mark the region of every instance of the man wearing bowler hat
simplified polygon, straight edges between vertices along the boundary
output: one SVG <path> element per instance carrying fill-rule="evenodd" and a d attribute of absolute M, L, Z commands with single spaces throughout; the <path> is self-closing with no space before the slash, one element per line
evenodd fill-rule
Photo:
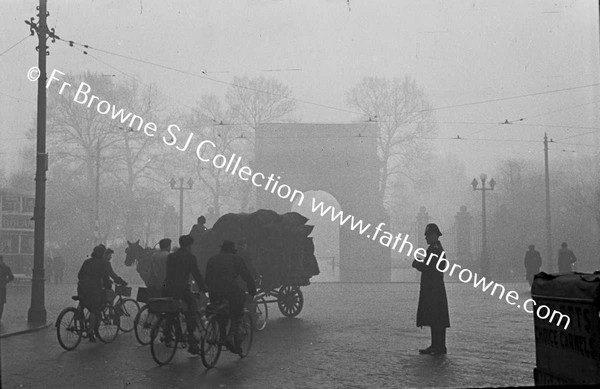
<path fill-rule="evenodd" d="M 437 267 L 438 260 L 444 255 L 444 250 L 438 238 L 443 235 L 436 224 L 431 223 L 426 226 L 425 233 L 426 242 L 429 246 L 426 252 L 425 258 L 421 261 L 414 260 L 412 266 L 421 272 L 420 289 L 416 323 L 417 327 L 428 326 L 431 328 L 431 345 L 424 349 L 419 350 L 420 354 L 438 355 L 447 353 L 447 349 L 445 344 L 446 328 L 450 327 L 447 297 L 443 277 L 443 273 Z"/>
<path fill-rule="evenodd" d="M 241 335 L 240 330 L 243 315 L 245 298 L 245 292 L 236 280 L 240 276 L 245 282 L 248 293 L 253 296 L 256 294 L 256 288 L 254 280 L 246 266 L 242 257 L 236 254 L 235 243 L 229 240 L 224 240 L 221 246 L 221 252 L 210 258 L 207 264 L 206 275 L 206 280 L 211 304 L 218 304 L 223 301 L 229 302 L 229 318 L 231 321 L 231 329 L 232 339 L 226 339 L 225 328 L 226 322 L 222 321 L 219 324 L 221 341 L 226 342 L 232 347 L 234 352 L 238 353 L 242 353 L 241 346 Z"/>

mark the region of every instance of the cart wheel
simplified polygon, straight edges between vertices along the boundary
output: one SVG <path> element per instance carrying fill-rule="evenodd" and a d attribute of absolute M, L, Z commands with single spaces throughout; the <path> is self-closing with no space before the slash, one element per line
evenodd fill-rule
<path fill-rule="evenodd" d="M 303 301 L 304 303 L 303 295 L 299 287 L 295 286 L 288 286 L 282 286 L 279 291 L 277 303 L 280 310 L 282 314 L 288 317 L 294 317 L 298 315 L 301 311 L 303 307 Z"/>

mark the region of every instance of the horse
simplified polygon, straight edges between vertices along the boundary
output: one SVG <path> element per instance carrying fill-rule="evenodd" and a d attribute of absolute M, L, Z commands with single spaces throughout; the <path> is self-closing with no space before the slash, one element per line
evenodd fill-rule
<path fill-rule="evenodd" d="M 147 247 L 145 248 L 139 244 L 140 240 L 139 239 L 135 242 L 127 241 L 128 246 L 125 250 L 126 255 L 125 262 L 124 262 L 127 267 L 132 266 L 136 262 L 136 269 L 145 284 L 147 284 L 150 276 L 150 258 L 153 253 L 157 252 L 156 249 Z"/>

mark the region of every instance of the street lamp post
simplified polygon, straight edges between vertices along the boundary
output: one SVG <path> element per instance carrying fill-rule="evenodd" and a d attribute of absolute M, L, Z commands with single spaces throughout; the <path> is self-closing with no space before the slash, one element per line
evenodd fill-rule
<path fill-rule="evenodd" d="M 176 188 L 176 181 L 173 177 L 170 182 L 171 189 L 180 191 L 180 205 L 179 218 L 180 216 L 179 223 L 179 236 L 183 235 L 183 190 L 191 190 L 193 185 L 193 180 L 190 178 L 187 183 L 188 187 L 184 187 L 184 178 L 180 178 L 180 185 Z"/>
<path fill-rule="evenodd" d="M 496 183 L 493 178 L 489 181 L 489 185 L 487 188 L 486 185 L 487 175 L 483 173 L 479 176 L 482 184 L 482 188 L 477 188 L 478 182 L 475 177 L 471 183 L 473 190 L 478 190 L 482 192 L 482 236 L 481 259 L 480 270 L 482 276 L 489 277 L 490 265 L 489 261 L 489 257 L 487 249 L 487 242 L 486 219 L 486 197 L 485 195 L 487 190 L 494 190 Z"/>

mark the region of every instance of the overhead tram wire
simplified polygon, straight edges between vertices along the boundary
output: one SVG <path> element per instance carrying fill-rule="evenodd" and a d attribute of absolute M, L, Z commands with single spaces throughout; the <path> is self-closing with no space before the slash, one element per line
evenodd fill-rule
<path fill-rule="evenodd" d="M 205 75 L 204 76 L 170 67 L 139 59 L 115 53 L 70 41 L 58 38 L 60 40 L 69 44 L 70 48 L 76 45 L 89 49 L 92 49 L 109 54 L 163 68 L 169 70 L 202 78 L 236 87 L 239 87 L 261 93 L 269 94 L 288 99 L 332 109 L 339 110 L 363 115 L 365 114 L 361 112 L 345 110 L 340 108 L 328 106 L 317 103 L 276 94 L 269 92 L 242 86 L 232 83 L 213 79 Z M 550 91 L 541 92 L 503 98 L 493 99 L 470 103 L 458 104 L 453 106 L 435 107 L 428 110 L 414 111 L 415 112 L 423 112 L 462 106 L 481 104 L 488 102 L 506 100 L 551 93 L 584 88 L 600 85 L 600 83 L 582 86 L 566 88 Z M 507 142 L 534 143 L 538 141 L 534 141 L 511 139 L 492 139 L 470 138 L 458 136 L 454 138 L 420 138 L 426 140 L 462 140 L 492 142 Z M 135 77 L 130 75 L 90 54 L 87 51 L 81 50 L 83 54 L 88 55 L 103 64 L 115 70 L 144 84 L 144 83 Z M 496 126 L 506 124 L 510 124 L 530 126 L 551 126 L 553 125 L 512 123 L 507 121 L 493 125 Z M 491 124 L 493 123 L 462 122 L 436 122 L 434 123 L 461 124 Z M 181 102 L 160 91 L 164 95 L 197 112 L 197 109 Z M 359 137 L 357 136 L 342 136 L 338 137 L 319 137 L 322 138 L 340 138 Z M 577 128 L 573 126 L 555 126 L 561 128 L 568 127 Z M 282 138 L 280 137 L 266 137 L 269 138 Z M 568 109 L 575 108 L 578 106 L 567 108 Z M 586 105 L 591 103 L 581 104 Z"/>
<path fill-rule="evenodd" d="M 512 139 L 493 139 L 467 138 L 458 136 L 451 138 L 439 138 L 425 137 L 419 139 L 428 140 L 462 140 L 473 141 L 496 142 L 509 142 L 532 143 L 537 143 L 537 141 L 520 140 Z M 108 67 L 121 73 L 126 76 L 131 78 L 145 85 L 148 85 L 136 77 L 125 72 L 114 66 L 109 64 L 82 50 L 81 52 Z M 377 138 L 377 136 L 358 135 L 349 135 L 347 136 L 317 136 L 313 138 L 322 139 L 335 139 L 360 138 Z M 197 109 L 179 101 L 171 96 L 163 92 L 159 92 L 166 96 L 188 108 L 198 112 Z M 260 137 L 267 139 L 279 139 L 287 137 L 276 136 L 272 137 Z M 462 124 L 468 123 L 475 124 L 482 124 L 475 122 L 455 122 Z M 183 128 L 190 128 L 190 126 L 180 127 Z M 244 138 L 243 136 L 239 136 L 236 138 Z M 274 124 L 272 123 L 263 123 L 266 124 Z M 361 122 L 353 122 L 357 124 Z M 27 137 L 22 139 L 28 139 Z"/>
<path fill-rule="evenodd" d="M 588 135 L 596 133 L 600 131 L 600 128 L 598 128 L 593 131 L 588 132 L 580 134 L 578 134 L 562 138 L 561 138 L 556 141 L 560 141 L 577 137 L 582 136 Z"/>
<path fill-rule="evenodd" d="M 27 36 L 0 53 L 0 57 L 1 56 L 7 53 L 15 47 L 17 46 L 28 38 L 32 36 L 32 34 L 27 35 Z"/>
<path fill-rule="evenodd" d="M 208 80 L 226 85 L 271 95 L 323 108 L 344 112 L 356 114 L 364 116 L 364 112 L 360 112 L 322 104 L 262 90 L 236 84 L 231 82 L 215 79 L 207 75 L 209 72 L 204 71 L 200 74 L 190 72 L 157 63 L 117 53 L 72 41 L 57 37 L 57 39 L 72 47 L 75 45 L 107 54 L 138 62 L 154 66 L 191 76 Z M 455 104 L 408 112 L 406 113 L 419 113 L 464 107 L 483 104 L 517 99 L 562 92 L 600 86 L 600 82 L 584 85 L 557 89 L 546 91 L 497 98 L 465 103 Z M 87 55 L 87 51 L 82 52 Z"/>
<path fill-rule="evenodd" d="M 120 73 L 129 78 L 134 80 L 147 87 L 151 87 L 153 85 L 148 84 L 136 77 L 98 58 L 97 57 L 82 50 L 78 50 L 83 54 L 92 58 L 98 62 Z M 175 98 L 164 92 L 160 89 L 156 87 L 156 91 L 181 105 L 198 113 L 203 114 L 205 113 L 198 111 L 198 109 L 187 104 Z M 186 127 L 180 126 L 180 128 L 188 128 Z M 210 119 L 212 120 L 216 123 L 215 119 Z"/>
<path fill-rule="evenodd" d="M 274 96 L 306 104 L 353 114 L 364 115 L 364 113 L 360 112 L 313 102 L 271 92 L 261 90 L 213 78 L 207 75 L 209 72 L 204 71 L 200 74 L 190 72 L 164 65 L 159 64 L 145 60 L 120 54 L 101 49 L 56 37 L 57 39 L 66 43 L 70 46 L 77 45 L 85 48 L 99 51 L 111 55 L 154 66 L 191 76 L 219 83 L 260 93 L 268 94 Z M 83 51 L 84 54 L 89 54 L 85 51 Z"/>
<path fill-rule="evenodd" d="M 593 101 L 568 107 L 549 111 L 543 112 L 542 113 L 531 116 L 523 117 L 519 119 L 511 120 L 508 121 L 510 122 L 523 121 L 525 120 L 539 117 L 544 116 L 555 113 L 562 112 L 573 109 L 578 108 L 589 105 L 600 103 L 600 100 L 595 100 Z"/>
<path fill-rule="evenodd" d="M 553 143 L 558 144 L 574 146 L 578 146 L 594 148 L 600 149 L 600 145 L 585 144 L 579 143 L 573 143 L 557 141 L 553 141 Z"/>
<path fill-rule="evenodd" d="M 544 112 L 530 116 L 522 117 L 518 119 L 509 120 L 507 119 L 503 122 L 498 124 L 511 124 L 516 126 L 549 127 L 566 128 L 564 127 L 575 128 L 581 128 L 574 126 L 569 126 L 549 125 L 543 124 L 521 123 L 526 120 L 539 117 L 544 116 L 555 113 L 562 112 L 573 109 L 588 105 L 595 104 L 600 102 L 600 100 L 594 100 L 596 101 L 589 102 L 568 107 Z M 484 128 L 469 134 L 471 136 L 491 129 L 496 127 L 495 125 L 494 127 Z M 483 124 L 489 124 L 487 123 L 480 123 Z M 581 129 L 587 129 L 586 127 Z"/>

